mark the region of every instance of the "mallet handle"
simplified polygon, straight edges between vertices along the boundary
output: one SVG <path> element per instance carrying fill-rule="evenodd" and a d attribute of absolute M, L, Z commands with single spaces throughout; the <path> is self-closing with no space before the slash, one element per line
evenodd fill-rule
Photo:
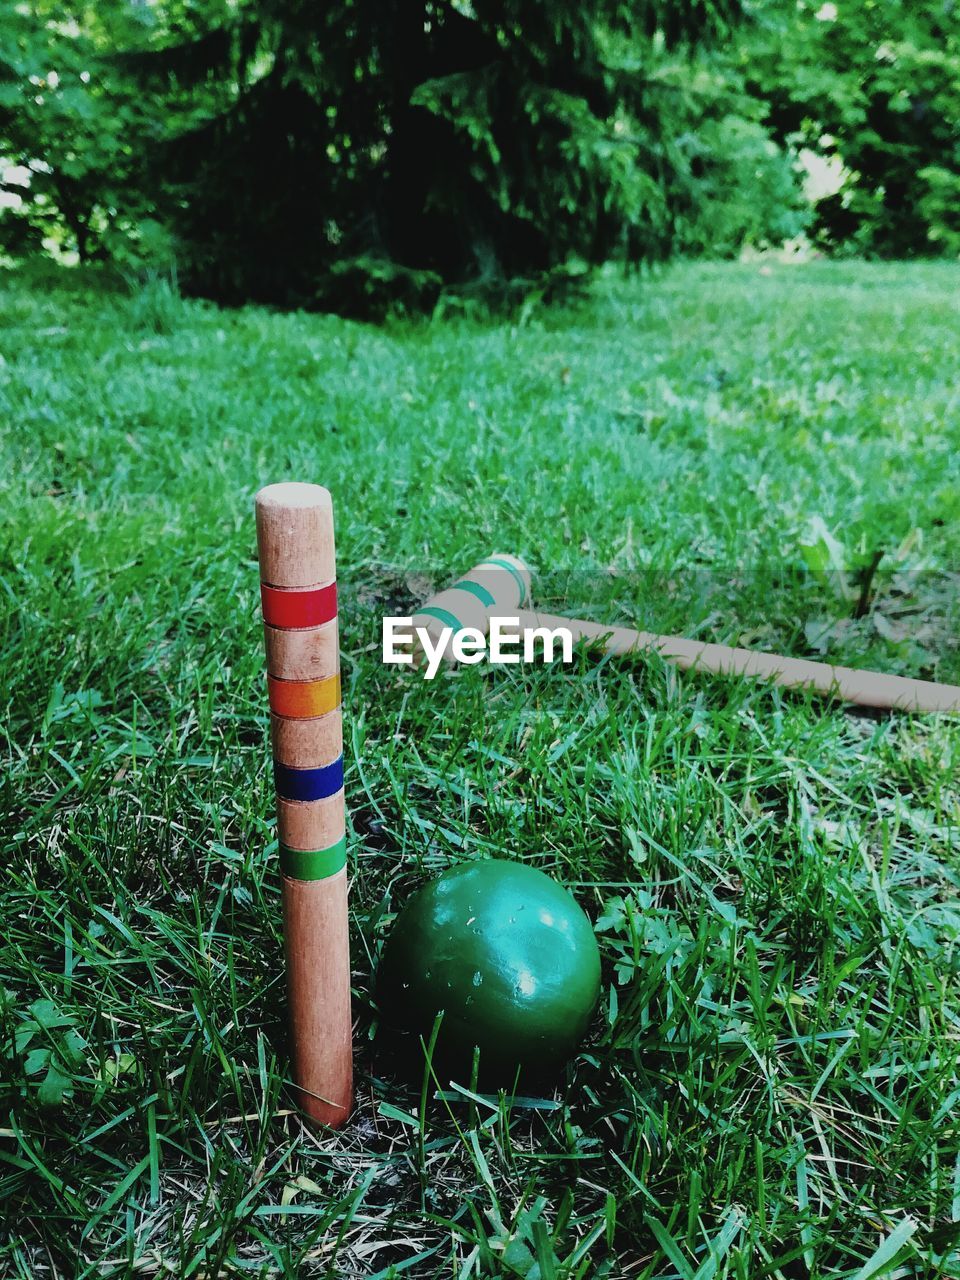
<path fill-rule="evenodd" d="M 338 633 L 333 516 L 329 492 L 318 485 L 280 483 L 261 490 L 255 497 L 277 806 L 293 1078 L 303 1110 L 314 1120 L 334 1127 L 346 1121 L 352 1107 L 352 1030 Z"/>
<path fill-rule="evenodd" d="M 684 669 L 695 669 L 718 674 L 760 678 L 787 688 L 807 688 L 860 705 L 913 712 L 936 713 L 960 711 L 960 687 L 740 648 L 612 626 L 533 611 L 519 611 L 519 629 L 538 627 L 571 629 L 574 640 L 598 642 L 606 653 L 626 654 L 640 650 L 655 650 L 665 659 Z"/>

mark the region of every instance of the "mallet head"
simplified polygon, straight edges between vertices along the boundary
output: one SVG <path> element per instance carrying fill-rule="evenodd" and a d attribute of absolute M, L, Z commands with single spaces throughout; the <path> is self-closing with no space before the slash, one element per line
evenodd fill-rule
<path fill-rule="evenodd" d="M 529 606 L 531 589 L 531 570 L 518 557 L 498 552 L 481 562 L 451 586 L 427 600 L 413 617 L 414 635 L 417 628 L 425 629 L 435 644 L 446 627 L 457 632 L 465 628 L 473 628 L 487 636 L 491 617 L 510 617 Z M 415 651 L 417 658 L 422 659 L 422 652 L 417 645 Z"/>

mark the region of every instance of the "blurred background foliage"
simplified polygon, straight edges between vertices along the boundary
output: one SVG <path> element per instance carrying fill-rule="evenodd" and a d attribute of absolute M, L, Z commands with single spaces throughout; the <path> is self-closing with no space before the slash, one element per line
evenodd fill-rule
<path fill-rule="evenodd" d="M 371 315 L 390 306 L 431 307 L 445 289 L 487 300 L 559 289 L 611 259 L 631 267 L 679 254 L 718 257 L 803 239 L 828 252 L 900 257 L 960 253 L 960 11 L 951 0 L 915 4 L 905 0 L 639 0 L 551 0 L 536 6 L 512 0 L 158 0 L 0 0 L 0 252 L 16 257 L 37 251 L 110 262 L 124 271 L 178 277 L 181 287 L 229 303 L 248 301 Z"/>

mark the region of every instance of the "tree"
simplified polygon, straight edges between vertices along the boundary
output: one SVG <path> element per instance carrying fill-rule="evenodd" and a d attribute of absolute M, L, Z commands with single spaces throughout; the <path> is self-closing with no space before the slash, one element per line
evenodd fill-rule
<path fill-rule="evenodd" d="M 106 74 L 100 50 L 136 32 L 122 7 L 109 5 L 93 10 L 42 0 L 19 2 L 0 0 L 0 189 L 8 199 L 0 224 L 0 245 L 19 252 L 47 241 L 76 252 L 81 261 L 104 254 L 105 246 L 121 229 L 129 234 L 133 176 L 138 167 L 137 133 L 144 123 L 132 86 Z"/>
<path fill-rule="evenodd" d="M 795 6 L 776 1 L 765 10 L 770 20 L 767 39 L 746 43 L 743 56 L 750 88 L 771 104 L 771 120 L 779 136 L 841 161 L 844 177 L 839 190 L 817 204 L 817 236 L 825 246 L 896 257 L 960 251 L 960 9 L 950 0 L 919 4 L 912 0 L 852 0 L 838 3 L 804 0 Z"/>
<path fill-rule="evenodd" d="M 494 289 L 507 280 L 566 270 L 616 257 L 634 262 L 668 254 L 677 239 L 669 191 L 679 153 L 671 153 L 669 118 L 674 101 L 655 72 L 666 52 L 697 46 L 738 18 L 737 0 L 679 0 L 633 4 L 612 0 L 553 0 L 540 6 L 508 0 L 344 0 L 320 6 L 305 0 L 270 0 L 266 3 L 211 4 L 168 11 L 163 30 L 119 65 L 139 79 L 143 99 L 176 111 L 180 125 L 155 145 L 146 170 L 151 201 L 165 211 L 181 242 L 181 274 L 189 286 L 223 300 L 359 309 L 384 296 L 426 302 L 444 282 Z"/>

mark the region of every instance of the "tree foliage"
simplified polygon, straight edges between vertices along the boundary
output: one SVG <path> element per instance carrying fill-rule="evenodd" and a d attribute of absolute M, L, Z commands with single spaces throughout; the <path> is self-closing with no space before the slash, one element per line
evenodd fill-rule
<path fill-rule="evenodd" d="M 659 114 L 662 147 L 668 160 L 662 188 L 669 213 L 672 244 L 677 252 L 690 256 L 728 257 L 737 255 L 746 244 L 760 248 L 780 245 L 800 234 L 808 224 L 809 210 L 802 193 L 795 155 L 772 140 L 766 123 L 767 105 L 746 91 L 744 81 L 728 50 L 724 49 L 689 58 L 671 60 L 656 71 L 664 95 Z"/>
<path fill-rule="evenodd" d="M 677 206 L 690 166 L 680 136 L 693 110 L 681 75 L 663 75 L 663 67 L 737 18 L 736 0 L 692 0 L 626 5 L 614 0 L 556 0 L 536 7 L 513 0 L 344 0 L 324 7 L 298 0 L 185 11 L 138 54 L 120 60 L 153 102 L 174 102 L 184 121 L 151 154 L 152 195 L 178 232 L 188 281 L 216 297 L 305 305 L 364 306 L 372 292 L 424 300 L 446 282 L 483 287 L 619 257 L 636 262 L 669 253 L 677 242 Z"/>
<path fill-rule="evenodd" d="M 42 241 L 125 262 L 176 258 L 185 285 L 228 302 L 247 300 L 368 312 L 396 299 L 421 306 L 448 283 L 489 296 L 537 280 L 561 281 L 613 256 L 631 264 L 680 252 L 736 253 L 744 240 L 777 242 L 801 224 L 791 162 L 767 137 L 763 105 L 749 95 L 718 36 L 741 18 L 737 0 L 678 0 L 629 6 L 605 0 L 583 5 L 557 0 L 545 7 L 463 0 L 419 0 L 415 5 L 351 0 L 320 8 L 300 0 L 166 0 L 159 4 L 54 5 L 51 0 L 0 0 L 0 170 L 21 207 L 0 214 L 0 243 L 18 251 Z"/>
<path fill-rule="evenodd" d="M 765 11 L 770 22 L 766 39 L 752 42 L 743 52 L 753 90 L 771 104 L 771 120 L 780 134 L 842 164 L 844 175 L 839 190 L 818 202 L 816 235 L 825 246 L 894 257 L 960 251 L 960 10 L 952 0 L 918 3 L 914 0 L 859 0 L 855 3 L 803 0 L 788 11 L 777 1 Z"/>
<path fill-rule="evenodd" d="M 535 6 L 510 0 L 200 0 L 0 1 L 0 207 L 0 246 L 18 252 L 43 243 L 125 262 L 176 262 L 184 285 L 219 299 L 368 312 L 395 301 L 427 306 L 446 285 L 488 296 L 567 279 L 612 258 L 632 265 L 676 253 L 722 255 L 796 236 L 810 218 L 799 196 L 794 154 L 805 147 L 837 165 L 840 189 L 819 201 L 811 234 L 826 249 L 897 256 L 960 252 L 960 12 L 951 1 L 793 0 L 746 0 L 554 0 Z"/>
<path fill-rule="evenodd" d="M 40 244 L 68 242 L 82 260 L 103 255 L 111 243 L 119 244 L 131 230 L 133 180 L 139 166 L 136 141 L 147 123 L 133 86 L 117 75 L 107 74 L 98 50 L 124 39 L 135 39 L 137 29 L 129 10 L 111 4 L 93 10 L 43 0 L 0 0 L 0 191 L 6 197 L 0 220 L 0 245 L 21 251 Z"/>

